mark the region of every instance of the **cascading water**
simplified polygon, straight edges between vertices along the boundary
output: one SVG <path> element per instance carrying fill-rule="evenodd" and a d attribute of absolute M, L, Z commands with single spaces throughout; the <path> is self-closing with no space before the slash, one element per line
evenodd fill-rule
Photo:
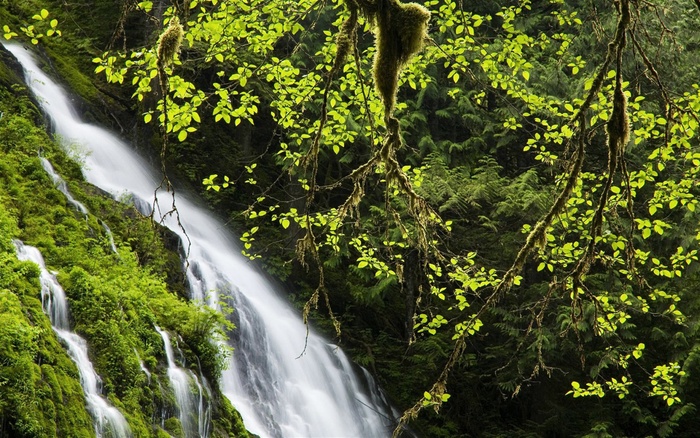
<path fill-rule="evenodd" d="M 64 290 L 57 281 L 56 277 L 47 270 L 42 256 L 38 249 L 24 244 L 18 240 L 14 240 L 18 258 L 24 261 L 31 261 L 38 265 L 40 269 L 42 308 L 49 317 L 54 330 L 59 338 L 66 345 L 68 353 L 78 368 L 82 387 L 86 398 L 87 407 L 95 422 L 95 430 L 97 437 L 129 438 L 131 434 L 128 424 L 120 412 L 101 396 L 101 381 L 89 360 L 86 340 L 69 330 L 68 305 Z"/>
<path fill-rule="evenodd" d="M 207 405 L 205 408 L 203 388 L 196 376 L 189 371 L 178 366 L 175 361 L 175 356 L 168 333 L 156 326 L 155 330 L 160 334 L 163 341 L 168 365 L 167 374 L 176 399 L 179 420 L 186 438 L 204 437 L 208 436 L 209 426 L 209 410 Z M 196 388 L 196 394 L 193 390 L 193 384 Z"/>
<path fill-rule="evenodd" d="M 211 391 L 205 378 L 200 372 L 199 380 L 193 373 L 192 377 L 197 387 L 198 399 L 198 422 L 199 426 L 198 431 L 201 438 L 209 435 L 211 419 L 211 406 L 210 402 L 211 398 Z"/>
<path fill-rule="evenodd" d="M 118 254 L 118 250 L 117 250 L 113 236 L 111 230 L 107 224 L 103 222 L 101 222 L 109 241 L 110 247 L 113 253 Z"/>
<path fill-rule="evenodd" d="M 164 223 L 185 241 L 191 241 L 187 274 L 192 298 L 218 308 L 220 299 L 230 299 L 235 309 L 234 315 L 237 328 L 232 334 L 232 344 L 235 349 L 231 361 L 220 382 L 222 391 L 240 412 L 248 429 L 262 436 L 287 437 L 377 437 L 391 435 L 397 414 L 367 372 L 354 372 L 347 358 L 342 351 L 311 331 L 306 341 L 307 331 L 299 316 L 278 294 L 267 280 L 242 256 L 233 236 L 204 209 L 185 196 L 178 195 L 176 201 L 179 218 L 187 232 L 186 237 L 173 216 L 165 214 Z M 108 131 L 82 122 L 77 116 L 63 90 L 40 70 L 30 54 L 22 46 L 7 44 L 7 48 L 15 55 L 24 68 L 26 81 L 48 115 L 57 134 L 65 143 L 84 147 L 86 167 L 82 170 L 88 181 L 117 197 L 131 196 L 137 206 L 144 208 L 162 179 L 128 146 Z M 157 194 L 156 205 L 172 205 L 171 193 Z M 156 210 L 156 220 L 161 218 Z"/>
<path fill-rule="evenodd" d="M 62 179 L 60 175 L 55 171 L 51 163 L 44 157 L 40 157 L 41 162 L 42 166 L 52 179 L 55 185 L 61 193 L 63 193 L 68 201 L 76 210 L 80 211 L 83 215 L 87 215 L 88 211 L 86 207 L 81 203 L 74 198 L 68 189 L 66 182 Z"/>
<path fill-rule="evenodd" d="M 50 162 L 45 157 L 40 157 L 41 164 L 44 169 L 51 178 L 58 190 L 63 193 L 69 203 L 78 211 L 87 217 L 89 212 L 86 206 L 75 199 L 70 192 L 66 182 L 55 170 Z M 107 224 L 102 221 L 102 225 L 107 237 L 112 251 L 116 254 L 119 254 L 115 244 L 111 230 Z"/>
<path fill-rule="evenodd" d="M 148 370 L 143 362 L 140 357 L 137 350 L 135 349 L 134 348 L 134 352 L 139 362 L 140 368 L 143 373 L 146 374 L 148 383 L 150 384 L 151 382 L 151 374 L 149 370 Z"/>

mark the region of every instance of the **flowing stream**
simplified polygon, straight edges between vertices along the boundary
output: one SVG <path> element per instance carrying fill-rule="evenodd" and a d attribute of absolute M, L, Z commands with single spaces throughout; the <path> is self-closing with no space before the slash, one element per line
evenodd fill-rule
<path fill-rule="evenodd" d="M 161 191 L 153 198 L 162 178 L 128 145 L 107 130 L 81 121 L 65 91 L 40 70 L 31 54 L 20 45 L 4 43 L 25 68 L 25 80 L 50 120 L 54 131 L 63 143 L 85 154 L 83 172 L 88 181 L 120 199 L 132 199 L 136 206 L 144 209 L 150 204 L 156 207 L 155 219 L 160 219 L 185 242 L 191 241 L 187 274 L 192 299 L 201 300 L 218 309 L 220 301 L 229 300 L 235 308 L 232 317 L 237 327 L 230 335 L 234 352 L 220 382 L 221 390 L 239 411 L 250 431 L 265 437 L 379 437 L 391 435 L 397 415 L 369 373 L 351 364 L 344 353 L 311 330 L 306 342 L 307 329 L 300 317 L 256 268 L 240 254 L 237 239 L 197 201 L 178 193 L 175 203 L 187 237 L 177 223 L 177 218 L 164 212 L 173 204 L 172 194 Z"/>
<path fill-rule="evenodd" d="M 79 371 L 81 384 L 85 395 L 87 407 L 93 418 L 97 437 L 106 437 L 123 438 L 132 437 L 128 424 L 120 412 L 101 396 L 101 379 L 96 373 L 88 356 L 87 344 L 85 340 L 76 334 L 70 331 L 68 305 L 65 293 L 55 276 L 48 271 L 42 256 L 38 249 L 24 244 L 19 239 L 14 242 L 19 260 L 34 262 L 40 267 L 40 275 L 42 308 L 49 317 L 53 328 L 59 338 L 66 346 L 69 355 L 76 365 Z"/>
<path fill-rule="evenodd" d="M 162 337 L 168 365 L 167 374 L 171 384 L 176 400 L 178 411 L 178 417 L 181 423 L 185 438 L 208 437 L 209 423 L 209 411 L 208 406 L 205 406 L 204 399 L 203 388 L 198 379 L 191 371 L 181 368 L 176 364 L 174 351 L 171 343 L 169 334 L 165 331 L 156 326 L 155 329 Z M 196 394 L 193 390 L 193 384 L 197 389 Z"/>

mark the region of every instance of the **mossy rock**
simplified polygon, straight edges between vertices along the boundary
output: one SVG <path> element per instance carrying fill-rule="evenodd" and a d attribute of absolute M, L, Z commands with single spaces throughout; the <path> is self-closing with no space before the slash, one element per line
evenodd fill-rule
<path fill-rule="evenodd" d="M 171 417 L 166 419 L 164 423 L 165 429 L 173 438 L 185 438 L 185 434 L 183 430 L 182 425 L 179 419 L 175 417 Z"/>

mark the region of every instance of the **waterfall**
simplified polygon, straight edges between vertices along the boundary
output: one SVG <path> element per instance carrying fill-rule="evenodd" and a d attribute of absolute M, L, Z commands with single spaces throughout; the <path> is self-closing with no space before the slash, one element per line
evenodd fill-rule
<path fill-rule="evenodd" d="M 217 309 L 222 300 L 230 300 L 234 308 L 234 321 L 237 327 L 231 334 L 234 352 L 220 382 L 221 389 L 241 414 L 246 426 L 251 432 L 267 437 L 378 437 L 391 435 L 397 414 L 372 378 L 363 371 L 355 372 L 344 353 L 311 330 L 307 339 L 307 329 L 300 317 L 256 268 L 240 254 L 237 239 L 197 201 L 181 194 L 175 200 L 185 235 L 172 215 L 163 215 L 157 206 L 170 206 L 173 202 L 171 194 L 160 191 L 155 200 L 155 216 L 184 240 L 191 242 L 187 274 L 192 299 L 200 300 Z M 25 80 L 47 114 L 58 137 L 65 143 L 82 147 L 86 156 L 83 172 L 87 180 L 119 199 L 130 198 L 143 209 L 151 199 L 162 178 L 126 144 L 107 130 L 82 122 L 76 114 L 65 91 L 39 69 L 28 51 L 16 44 L 5 44 L 25 68 Z"/>
<path fill-rule="evenodd" d="M 68 305 L 65 293 L 55 276 L 48 271 L 42 256 L 38 249 L 24 244 L 18 240 L 14 240 L 18 258 L 24 261 L 31 261 L 38 265 L 40 269 L 42 308 L 49 317 L 54 330 L 58 337 L 66 346 L 69 355 L 76 365 L 79 371 L 81 384 L 84 392 L 88 409 L 95 421 L 95 432 L 98 438 L 103 437 L 126 438 L 132 436 L 127 422 L 120 412 L 101 396 L 101 379 L 96 373 L 89 359 L 86 340 L 69 330 Z"/>
<path fill-rule="evenodd" d="M 160 334 L 163 341 L 168 366 L 167 373 L 175 397 L 178 410 L 178 415 L 185 438 L 208 437 L 209 423 L 209 408 L 205 407 L 204 390 L 198 379 L 193 373 L 178 366 L 175 361 L 175 357 L 170 338 L 168 333 L 157 326 L 154 329 Z M 196 394 L 193 390 L 193 383 L 196 388 Z"/>

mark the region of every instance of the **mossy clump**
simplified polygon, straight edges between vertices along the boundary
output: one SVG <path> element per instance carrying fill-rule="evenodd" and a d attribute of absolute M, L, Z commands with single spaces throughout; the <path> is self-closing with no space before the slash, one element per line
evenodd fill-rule
<path fill-rule="evenodd" d="M 622 88 L 621 79 L 618 78 L 618 83 L 616 86 L 613 97 L 613 108 L 610 119 L 606 126 L 606 131 L 610 148 L 617 157 L 621 157 L 627 144 L 630 139 L 630 123 L 627 108 L 627 98 Z"/>
<path fill-rule="evenodd" d="M 399 75 L 402 68 L 414 55 L 422 49 L 427 36 L 427 31 L 430 13 L 425 7 L 416 3 L 402 3 L 397 0 L 380 0 L 379 7 L 375 15 L 376 19 L 376 51 L 373 68 L 374 79 L 376 88 L 384 104 L 386 117 L 389 118 L 394 109 Z"/>
<path fill-rule="evenodd" d="M 175 417 L 171 417 L 166 419 L 164 423 L 165 430 L 174 438 L 184 438 L 185 434 L 183 430 L 182 425 L 179 419 Z"/>
<path fill-rule="evenodd" d="M 336 37 L 336 45 L 337 49 L 334 63 L 333 70 L 338 70 L 346 58 L 356 46 L 357 36 L 356 32 L 357 22 L 357 14 L 356 10 L 351 10 L 351 14 L 349 18 L 343 22 Z"/>
<path fill-rule="evenodd" d="M 161 67 L 164 67 L 173 63 L 176 55 L 180 49 L 184 32 L 178 17 L 176 16 L 171 18 L 168 26 L 160 36 L 158 41 L 157 50 L 157 56 L 158 62 Z"/>
<path fill-rule="evenodd" d="M 229 400 L 217 390 L 214 395 L 212 422 L 213 429 L 211 434 L 212 438 L 226 437 L 247 438 L 252 438 L 257 436 L 248 432 L 239 413 L 231 404 Z"/>

